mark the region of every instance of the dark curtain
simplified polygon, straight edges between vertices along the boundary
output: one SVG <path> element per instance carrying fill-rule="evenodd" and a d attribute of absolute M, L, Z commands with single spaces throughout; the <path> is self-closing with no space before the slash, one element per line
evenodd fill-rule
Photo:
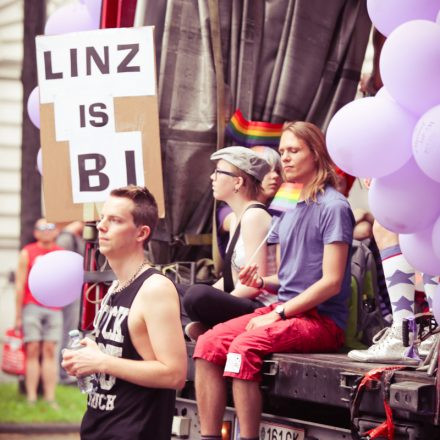
<path fill-rule="evenodd" d="M 238 107 L 247 119 L 282 123 L 287 120 L 305 120 L 313 122 L 325 130 L 333 114 L 342 106 L 354 98 L 371 26 L 364 0 L 222 0 L 217 2 L 221 36 L 221 48 L 225 86 L 225 108 L 221 109 L 226 121 Z M 156 57 L 158 69 L 161 142 L 165 185 L 166 216 L 154 237 L 152 250 L 156 261 L 161 262 L 196 258 L 209 251 L 205 248 L 193 247 L 184 245 L 184 234 L 201 234 L 210 230 L 212 206 L 210 176 L 213 167 L 208 158 L 217 146 L 216 74 L 214 62 L 215 43 L 211 34 L 211 24 L 216 19 L 206 0 L 147 0 L 145 25 L 155 25 Z"/>

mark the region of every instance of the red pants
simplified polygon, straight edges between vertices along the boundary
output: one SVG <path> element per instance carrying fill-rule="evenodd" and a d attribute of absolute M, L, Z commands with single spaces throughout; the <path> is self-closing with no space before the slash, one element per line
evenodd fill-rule
<path fill-rule="evenodd" d="M 263 358 L 268 355 L 277 352 L 307 353 L 318 352 L 334 352 L 340 349 L 344 342 L 344 332 L 329 318 L 321 315 L 314 309 L 286 320 L 280 320 L 272 324 L 247 331 L 244 329 L 252 317 L 268 313 L 277 306 L 275 305 L 259 308 L 253 313 L 238 317 L 217 325 L 198 338 L 194 353 L 194 358 L 200 358 L 218 365 L 225 367 L 224 376 L 254 381 L 260 381 Z"/>

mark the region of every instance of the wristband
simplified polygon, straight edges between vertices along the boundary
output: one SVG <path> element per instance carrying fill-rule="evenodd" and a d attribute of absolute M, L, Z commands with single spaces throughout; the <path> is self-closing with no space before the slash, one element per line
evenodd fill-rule
<path fill-rule="evenodd" d="M 264 279 L 261 275 L 259 278 L 260 278 L 261 282 L 259 286 L 257 288 L 261 290 L 265 287 L 265 284 Z"/>

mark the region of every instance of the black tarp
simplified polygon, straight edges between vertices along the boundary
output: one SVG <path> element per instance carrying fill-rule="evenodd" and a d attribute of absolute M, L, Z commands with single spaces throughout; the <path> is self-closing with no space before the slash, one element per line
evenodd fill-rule
<path fill-rule="evenodd" d="M 209 176 L 213 168 L 208 156 L 217 148 L 217 105 L 218 77 L 215 72 L 213 30 L 213 4 L 217 5 L 220 30 L 224 86 L 224 105 L 220 119 L 228 120 L 236 108 L 240 108 L 245 118 L 271 122 L 283 122 L 289 120 L 305 120 L 313 122 L 325 130 L 333 114 L 342 106 L 354 98 L 371 26 L 364 0 L 220 0 L 211 3 L 207 0 L 147 0 L 144 24 L 155 26 L 156 55 L 158 74 L 160 127 L 165 189 L 166 218 L 161 222 L 152 244 L 153 259 L 159 263 L 185 259 L 194 259 L 210 251 L 184 245 L 184 234 L 198 234 L 210 231 L 212 202 Z"/>

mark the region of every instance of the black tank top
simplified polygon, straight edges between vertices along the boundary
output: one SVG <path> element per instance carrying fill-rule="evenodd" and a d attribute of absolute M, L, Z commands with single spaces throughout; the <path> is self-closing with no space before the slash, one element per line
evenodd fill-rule
<path fill-rule="evenodd" d="M 81 423 L 81 440 L 129 440 L 141 439 L 162 440 L 169 440 L 171 436 L 171 430 L 175 401 L 176 390 L 147 388 L 107 375 L 99 374 L 97 391 L 88 395 L 87 410 Z M 110 302 L 105 308 L 105 312 L 99 324 L 99 330 L 96 341 L 101 350 L 111 355 L 127 359 L 142 360 L 134 346 L 129 335 L 127 318 L 134 299 L 145 280 L 154 274 L 160 274 L 154 269 L 150 268 L 144 272 L 127 287 L 113 296 Z"/>

